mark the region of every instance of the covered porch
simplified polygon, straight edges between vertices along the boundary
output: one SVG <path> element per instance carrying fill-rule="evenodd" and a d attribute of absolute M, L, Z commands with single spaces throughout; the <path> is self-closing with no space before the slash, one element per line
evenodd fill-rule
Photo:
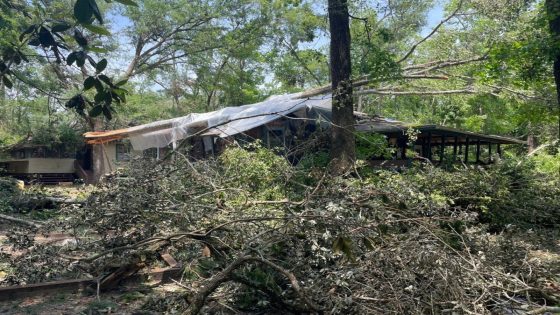
<path fill-rule="evenodd" d="M 393 159 L 389 164 L 395 164 L 395 166 L 405 166 L 413 159 L 427 160 L 436 165 L 442 165 L 448 163 L 457 163 L 487 165 L 494 163 L 496 157 L 501 158 L 503 154 L 505 145 L 527 145 L 526 141 L 504 136 L 488 135 L 436 125 L 406 125 L 393 122 L 382 124 L 372 124 L 360 125 L 357 129 L 361 131 L 375 132 L 385 135 L 390 145 L 396 149 Z"/>

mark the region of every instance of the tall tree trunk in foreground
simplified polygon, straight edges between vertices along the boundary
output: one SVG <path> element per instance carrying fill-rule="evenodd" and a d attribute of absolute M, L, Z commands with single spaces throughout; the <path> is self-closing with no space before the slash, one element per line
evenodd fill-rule
<path fill-rule="evenodd" d="M 105 158 L 105 152 L 102 144 L 96 144 L 92 146 L 92 177 L 93 178 L 89 179 L 95 183 L 99 182 L 102 176 L 106 173 Z M 96 118 L 92 118 L 91 123 L 90 121 L 90 126 L 93 131 L 99 131 L 103 130 L 103 119 L 98 117 Z"/>
<path fill-rule="evenodd" d="M 557 93 L 558 106 L 559 112 L 559 139 L 560 137 L 560 0 L 546 0 L 545 4 L 546 6 L 546 12 L 549 24 L 550 31 L 553 39 L 552 49 L 553 55 L 553 73 L 555 81 Z"/>
<path fill-rule="evenodd" d="M 331 39 L 330 46 L 330 67 L 333 93 L 332 100 L 332 122 L 333 124 L 331 134 L 331 168 L 334 173 L 340 174 L 348 170 L 353 166 L 355 159 L 355 145 L 353 107 L 351 72 L 350 43 L 349 14 L 347 0 L 328 0 L 328 9 Z"/>

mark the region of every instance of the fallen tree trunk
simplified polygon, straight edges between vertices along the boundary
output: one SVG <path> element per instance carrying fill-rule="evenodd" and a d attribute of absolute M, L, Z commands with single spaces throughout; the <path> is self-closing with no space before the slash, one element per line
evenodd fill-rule
<path fill-rule="evenodd" d="M 42 225 L 38 223 L 31 220 L 26 220 L 10 216 L 2 214 L 0 214 L 0 220 L 3 220 L 12 222 L 24 225 L 35 228 L 39 228 L 43 226 Z"/>

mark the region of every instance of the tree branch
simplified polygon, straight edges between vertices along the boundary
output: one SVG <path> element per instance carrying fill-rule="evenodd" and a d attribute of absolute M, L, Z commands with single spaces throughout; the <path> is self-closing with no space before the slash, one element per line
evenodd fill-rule
<path fill-rule="evenodd" d="M 424 74 L 430 71 L 436 70 L 449 67 L 462 65 L 474 62 L 482 61 L 487 59 L 487 55 L 482 55 L 484 56 L 479 56 L 467 59 L 461 60 L 455 60 L 439 61 L 427 63 L 426 64 L 407 67 L 404 68 L 405 71 L 415 69 L 420 69 L 420 70 L 408 73 L 411 75 L 417 75 Z"/>
<path fill-rule="evenodd" d="M 446 90 L 424 91 L 386 91 L 375 89 L 362 90 L 355 93 L 357 95 L 367 95 L 374 94 L 378 95 L 395 96 L 411 96 L 416 95 L 420 96 L 433 95 L 441 95 L 464 94 L 474 94 L 478 92 L 474 90 L 466 88 L 467 89 Z"/>
<path fill-rule="evenodd" d="M 461 0 L 458 5 L 456 9 L 447 17 L 434 27 L 430 33 L 412 46 L 410 50 L 399 60 L 398 59 L 397 63 L 400 63 L 404 61 L 409 58 L 419 45 L 426 41 L 428 39 L 436 33 L 440 27 L 446 23 L 457 14 L 460 9 L 461 9 L 463 1 Z"/>
<path fill-rule="evenodd" d="M 183 315 L 195 315 L 200 313 L 206 301 L 207 297 L 219 287 L 222 283 L 235 279 L 234 271 L 246 263 L 255 262 L 266 265 L 285 276 L 290 281 L 291 287 L 310 309 L 314 311 L 320 311 L 322 308 L 314 302 L 309 299 L 304 293 L 295 275 L 286 269 L 266 259 L 252 256 L 241 256 L 228 265 L 226 268 L 208 280 L 194 296 L 190 300 L 191 303 Z"/>

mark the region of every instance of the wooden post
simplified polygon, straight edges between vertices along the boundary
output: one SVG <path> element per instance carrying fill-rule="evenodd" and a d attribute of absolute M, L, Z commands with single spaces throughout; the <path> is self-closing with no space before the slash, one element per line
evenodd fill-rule
<path fill-rule="evenodd" d="M 489 142 L 488 146 L 489 154 L 488 162 L 489 164 L 492 163 L 492 144 Z"/>
<path fill-rule="evenodd" d="M 502 158 L 502 155 L 501 144 L 497 144 L 497 152 L 499 157 Z"/>
<path fill-rule="evenodd" d="M 428 134 L 427 142 L 428 140 L 427 147 L 427 159 L 431 161 L 432 161 L 432 135 L 430 131 Z"/>
<path fill-rule="evenodd" d="M 439 156 L 439 162 L 441 165 L 444 161 L 444 157 L 445 143 L 445 137 L 446 136 L 442 135 L 441 140 Z"/>
<path fill-rule="evenodd" d="M 400 147 L 401 153 L 400 159 L 405 160 L 406 158 L 407 140 L 407 138 L 405 137 L 400 137 L 398 138 L 397 139 L 397 146 Z"/>
<path fill-rule="evenodd" d="M 455 163 L 457 159 L 458 142 L 458 137 L 456 136 L 454 137 L 453 154 L 453 162 Z"/>
<path fill-rule="evenodd" d="M 476 163 L 479 163 L 480 161 L 480 140 L 477 140 L 476 149 Z"/>
<path fill-rule="evenodd" d="M 468 164 L 469 158 L 468 153 L 469 155 L 469 148 L 470 140 L 467 136 L 466 141 L 465 147 L 464 160 L 465 164 Z"/>

